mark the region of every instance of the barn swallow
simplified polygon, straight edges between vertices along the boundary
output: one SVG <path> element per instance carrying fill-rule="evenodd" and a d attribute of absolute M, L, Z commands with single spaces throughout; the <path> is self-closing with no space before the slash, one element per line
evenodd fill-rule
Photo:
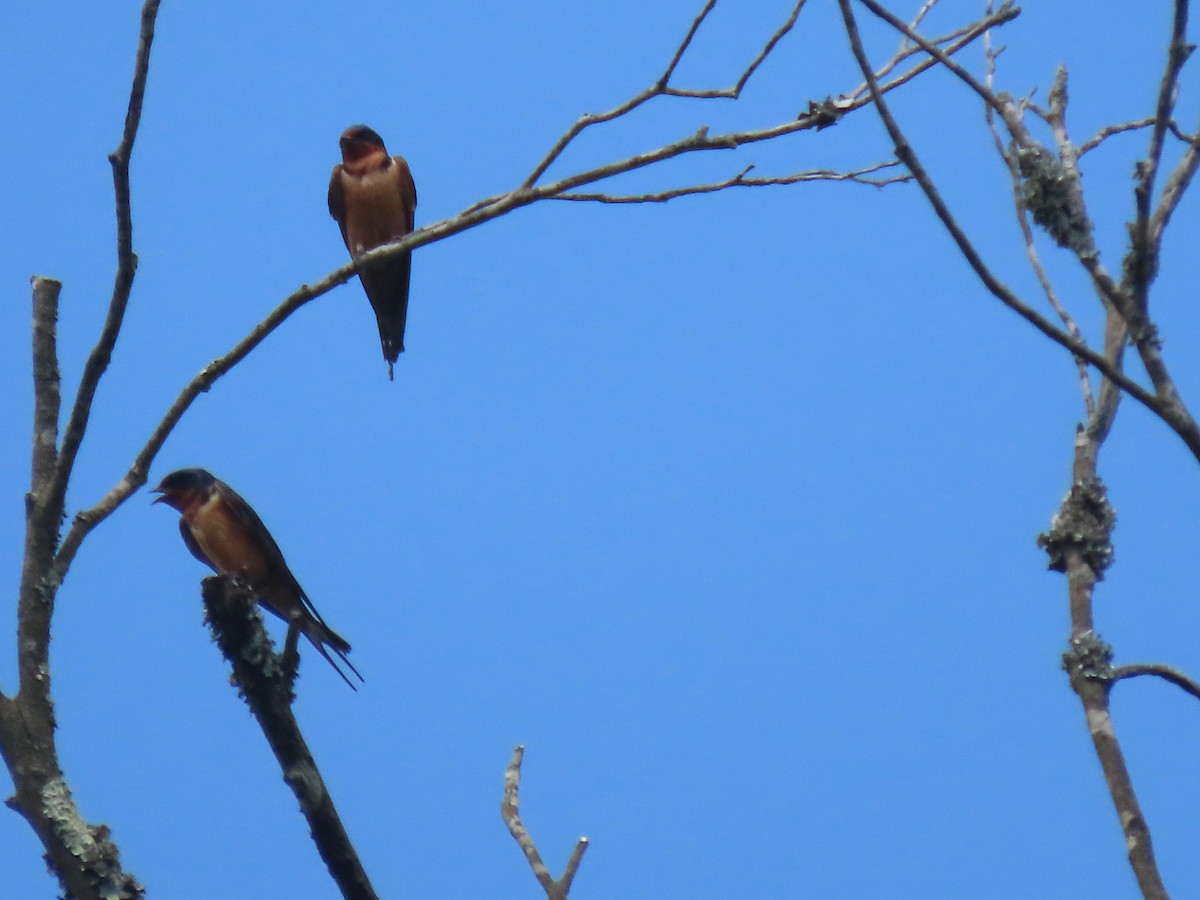
<path fill-rule="evenodd" d="M 230 487 L 202 468 L 180 469 L 167 475 L 153 492 L 162 494 L 152 502 L 163 502 L 182 513 L 179 525 L 183 541 L 193 555 L 220 575 L 239 576 L 248 583 L 263 608 L 300 629 L 319 652 L 354 690 L 354 685 L 326 650 L 326 644 L 362 682 L 362 676 L 348 659 L 349 643 L 327 626 L 289 569 L 277 544 L 250 505 Z"/>
<path fill-rule="evenodd" d="M 347 248 L 354 259 L 379 246 L 397 241 L 413 230 L 417 199 L 415 185 L 408 165 L 402 156 L 389 157 L 383 141 L 377 133 L 365 125 L 354 125 L 344 131 L 339 141 L 343 162 L 333 168 L 328 193 L 328 211 L 338 223 Z M 359 270 L 359 277 L 377 318 L 383 354 L 389 365 L 389 378 L 393 378 L 393 366 L 403 350 L 411 271 L 411 253 L 403 254 Z"/>

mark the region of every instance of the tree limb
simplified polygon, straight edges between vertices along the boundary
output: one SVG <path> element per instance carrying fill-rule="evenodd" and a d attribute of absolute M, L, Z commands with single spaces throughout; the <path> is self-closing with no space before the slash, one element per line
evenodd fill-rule
<path fill-rule="evenodd" d="M 752 76 L 778 43 L 794 26 L 807 0 L 798 0 L 789 16 L 772 35 L 757 55 L 746 68 L 732 87 L 722 89 L 694 90 L 671 88 L 668 83 L 684 52 L 702 21 L 715 4 L 715 0 L 711 0 L 697 18 L 692 28 L 658 85 L 666 95 L 704 99 L 717 98 L 737 99 Z"/>
<path fill-rule="evenodd" d="M 230 578 L 214 575 L 202 581 L 202 597 L 212 635 L 233 670 L 233 680 L 275 754 L 284 778 L 296 797 L 322 859 L 346 900 L 376 900 L 377 896 L 353 847 L 292 711 L 294 672 L 284 665 L 265 630 L 254 596 Z"/>
<path fill-rule="evenodd" d="M 519 789 L 524 746 L 518 745 L 505 773 L 503 798 L 501 804 L 501 814 L 511 834 L 521 848 L 535 876 L 550 900 L 566 900 L 583 856 L 589 845 L 587 836 L 579 838 L 566 866 L 562 878 L 555 880 L 543 862 L 535 844 L 521 820 L 519 814 Z"/>
<path fill-rule="evenodd" d="M 1178 670 L 1162 664 L 1133 664 L 1115 668 L 1111 674 L 1111 680 L 1115 682 L 1124 679 L 1142 676 L 1153 676 L 1161 678 L 1178 687 L 1195 698 L 1200 699 L 1200 683 L 1190 678 Z"/>
<path fill-rule="evenodd" d="M 117 270 L 106 319 L 99 338 L 84 367 L 70 417 L 64 432 L 53 488 L 60 507 L 79 448 L 84 436 L 98 384 L 107 368 L 121 328 L 137 268 L 137 258 L 132 245 L 132 222 L 129 165 L 141 117 L 159 0 L 146 0 L 141 12 L 141 21 L 135 67 L 121 140 L 109 158 L 113 173 L 117 228 Z"/>
<path fill-rule="evenodd" d="M 231 350 L 205 367 L 180 393 L 120 481 L 95 505 L 76 514 L 55 558 L 48 582 L 54 590 L 62 582 L 85 536 L 147 481 L 149 468 L 168 436 L 193 402 L 302 306 L 354 277 L 357 269 L 444 239 L 531 204 L 560 197 L 574 189 L 690 153 L 734 149 L 742 145 L 767 141 L 802 131 L 822 130 L 848 113 L 868 106 L 872 98 L 810 102 L 809 108 L 794 119 L 764 128 L 709 135 L 707 127 L 662 147 L 571 175 L 549 184 L 530 186 L 584 127 L 620 116 L 644 102 L 647 92 L 642 93 L 606 114 L 583 117 L 565 134 L 524 183 L 512 191 L 481 200 L 456 215 L 414 231 L 397 242 L 381 246 L 335 270 L 311 285 L 301 285 Z M 995 25 L 1011 20 L 1020 12 L 1007 4 L 1000 11 L 967 28 L 947 52 L 955 52 L 985 32 L 984 24 Z M 880 89 L 885 92 L 897 88 L 935 63 L 928 61 Z M 1132 392 L 1141 389 L 1127 380 Z"/>
<path fill-rule="evenodd" d="M 1194 47 L 1186 44 L 1186 33 L 1189 5 L 1187 0 L 1175 0 L 1172 33 L 1167 52 L 1167 60 L 1159 90 L 1148 152 L 1137 168 L 1138 183 L 1135 188 L 1136 217 L 1130 228 L 1130 252 L 1127 258 L 1126 269 L 1135 304 L 1144 315 L 1147 311 L 1149 285 L 1157 273 L 1159 244 L 1153 237 L 1150 220 L 1155 182 L 1168 129 L 1171 122 L 1178 86 L 1179 73 Z"/>
<path fill-rule="evenodd" d="M 900 165 L 894 160 L 851 172 L 838 172 L 826 169 L 809 171 L 774 177 L 745 177 L 754 167 L 748 166 L 735 176 L 717 183 L 684 187 L 660 192 L 637 195 L 616 195 L 604 193 L 586 193 L 568 192 L 549 198 L 554 200 L 595 202 L 619 204 L 626 203 L 663 203 L 679 197 L 716 192 L 735 187 L 754 187 L 786 185 L 812 181 L 845 181 L 879 187 L 911 181 L 911 175 L 904 174 L 885 178 L 869 178 L 870 174 Z"/>

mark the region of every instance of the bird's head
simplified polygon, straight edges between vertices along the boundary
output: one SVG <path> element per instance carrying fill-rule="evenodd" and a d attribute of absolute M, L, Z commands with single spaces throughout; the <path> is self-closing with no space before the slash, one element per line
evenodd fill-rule
<path fill-rule="evenodd" d="M 340 137 L 339 143 L 344 163 L 353 163 L 377 155 L 387 159 L 387 153 L 385 145 L 381 137 L 373 130 L 367 126 L 359 124 L 347 128 Z"/>
<path fill-rule="evenodd" d="M 183 510 L 188 504 L 199 496 L 208 493 L 215 482 L 214 477 L 204 469 L 190 468 L 175 471 L 165 476 L 156 488 L 152 489 L 152 493 L 162 494 L 153 503 L 163 502 L 178 510 Z"/>

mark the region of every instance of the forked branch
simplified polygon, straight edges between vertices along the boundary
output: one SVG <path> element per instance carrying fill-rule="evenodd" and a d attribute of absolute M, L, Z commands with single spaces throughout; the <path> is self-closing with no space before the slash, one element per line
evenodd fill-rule
<path fill-rule="evenodd" d="M 501 805 L 501 814 L 511 834 L 521 848 L 535 876 L 550 900 L 566 900 L 583 857 L 589 845 L 588 837 L 579 838 L 565 867 L 561 878 L 555 879 L 546 867 L 536 846 L 519 816 L 519 789 L 524 750 L 523 745 L 518 745 L 505 773 L 503 798 Z"/>

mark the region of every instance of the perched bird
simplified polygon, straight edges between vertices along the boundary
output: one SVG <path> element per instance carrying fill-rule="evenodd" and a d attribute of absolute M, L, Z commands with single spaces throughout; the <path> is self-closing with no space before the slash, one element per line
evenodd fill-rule
<path fill-rule="evenodd" d="M 417 195 L 410 170 L 403 156 L 389 157 L 382 138 L 366 125 L 355 125 L 345 130 L 339 139 L 343 162 L 333 168 L 328 193 L 328 211 L 338 223 L 347 248 L 354 260 L 378 246 L 397 241 L 413 230 Z M 389 365 L 389 378 L 393 378 L 393 366 L 403 348 L 411 272 L 411 253 L 404 254 L 360 269 L 359 277 L 377 318 L 383 354 Z"/>
<path fill-rule="evenodd" d="M 230 487 L 203 469 L 189 468 L 169 473 L 152 492 L 162 494 L 153 503 L 163 502 L 182 513 L 179 525 L 184 543 L 195 557 L 221 575 L 239 576 L 246 581 L 265 609 L 300 629 L 319 652 L 351 687 L 357 689 L 326 650 L 326 644 L 362 682 L 362 676 L 348 659 L 349 643 L 326 625 L 289 569 L 277 544 L 250 505 Z"/>

